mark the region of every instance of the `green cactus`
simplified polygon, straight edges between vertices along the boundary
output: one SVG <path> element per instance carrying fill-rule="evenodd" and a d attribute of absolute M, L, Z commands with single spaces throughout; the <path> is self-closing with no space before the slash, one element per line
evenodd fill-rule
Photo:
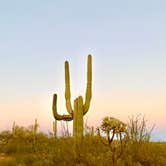
<path fill-rule="evenodd" d="M 93 138 L 95 134 L 94 130 L 94 127 L 92 125 L 91 130 L 91 135 Z"/>
<path fill-rule="evenodd" d="M 33 128 L 33 146 L 35 152 L 36 150 L 37 136 L 37 132 L 39 125 L 37 121 L 37 119 L 35 119 L 35 122 Z"/>
<path fill-rule="evenodd" d="M 54 138 L 58 137 L 57 136 L 57 122 L 56 118 L 54 122 L 53 120 L 53 130 Z"/>
<path fill-rule="evenodd" d="M 92 94 L 91 90 L 92 92 L 92 56 L 90 55 L 88 55 L 87 72 L 87 85 L 85 98 L 85 102 L 83 104 L 83 97 L 81 96 L 77 97 L 74 101 L 74 111 L 70 100 L 71 95 L 70 92 L 70 78 L 69 69 L 69 65 L 68 61 L 65 61 L 65 92 L 66 106 L 68 113 L 68 115 L 59 115 L 57 112 L 57 94 L 54 94 L 53 99 L 53 105 L 52 110 L 53 108 L 53 114 L 55 119 L 58 120 L 70 121 L 73 120 L 73 135 L 75 139 L 77 145 L 79 145 L 81 143 L 83 136 L 83 116 L 88 112 L 90 104 Z"/>
<path fill-rule="evenodd" d="M 37 119 L 35 119 L 35 122 L 33 128 L 33 132 L 35 138 L 37 134 L 37 132 L 39 125 L 37 121 Z"/>
<path fill-rule="evenodd" d="M 16 130 L 16 124 L 14 120 L 12 127 L 12 132 L 13 136 L 15 136 Z"/>

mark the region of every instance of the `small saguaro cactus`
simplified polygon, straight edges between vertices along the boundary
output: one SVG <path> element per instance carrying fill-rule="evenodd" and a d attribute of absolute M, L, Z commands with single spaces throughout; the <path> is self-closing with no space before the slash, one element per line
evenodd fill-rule
<path fill-rule="evenodd" d="M 37 132 L 39 125 L 37 121 L 37 119 L 35 119 L 35 124 L 34 122 L 33 131 L 35 137 L 37 134 Z"/>
<path fill-rule="evenodd" d="M 95 134 L 94 133 L 94 127 L 92 125 L 91 130 L 91 135 L 93 138 Z"/>
<path fill-rule="evenodd" d="M 74 109 L 72 106 L 70 99 L 71 96 L 70 91 L 70 78 L 69 69 L 69 65 L 68 61 L 65 61 L 65 92 L 66 106 L 68 113 L 68 115 L 59 115 L 57 112 L 57 94 L 54 94 L 53 99 L 53 106 L 52 106 L 54 118 L 57 120 L 60 120 L 69 121 L 73 120 L 73 135 L 75 139 L 76 143 L 76 145 L 79 145 L 81 143 L 83 136 L 83 116 L 88 112 L 90 104 L 92 93 L 92 56 L 90 55 L 88 55 L 87 72 L 87 84 L 85 97 L 85 101 L 83 104 L 83 97 L 81 96 L 77 97 L 74 101 Z"/>
<path fill-rule="evenodd" d="M 34 150 L 35 152 L 35 148 L 37 141 L 37 132 L 39 125 L 37 121 L 37 119 L 35 119 L 35 122 L 33 126 L 33 144 Z"/>
<path fill-rule="evenodd" d="M 12 127 L 12 131 L 13 137 L 15 135 L 16 131 L 16 124 L 14 120 Z"/>
<path fill-rule="evenodd" d="M 57 122 L 56 118 L 54 122 L 53 120 L 53 130 L 54 138 L 58 137 L 57 136 Z"/>

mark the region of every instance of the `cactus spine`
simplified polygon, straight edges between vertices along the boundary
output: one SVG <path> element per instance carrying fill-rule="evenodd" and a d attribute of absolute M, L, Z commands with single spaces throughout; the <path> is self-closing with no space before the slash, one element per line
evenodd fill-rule
<path fill-rule="evenodd" d="M 73 110 L 70 98 L 71 97 L 70 90 L 70 78 L 69 69 L 69 65 L 68 61 L 65 61 L 65 94 L 66 106 L 68 114 L 69 115 L 59 115 L 57 112 L 57 94 L 54 94 L 53 99 L 53 106 L 52 106 L 54 118 L 57 120 L 60 120 L 69 121 L 73 120 L 73 135 L 75 139 L 76 143 L 76 145 L 79 145 L 81 143 L 83 136 L 83 116 L 88 112 L 90 104 L 92 93 L 92 56 L 90 55 L 88 55 L 87 70 L 87 85 L 86 90 L 85 101 L 83 104 L 83 97 L 81 96 L 77 97 L 74 101 L 74 108 Z"/>

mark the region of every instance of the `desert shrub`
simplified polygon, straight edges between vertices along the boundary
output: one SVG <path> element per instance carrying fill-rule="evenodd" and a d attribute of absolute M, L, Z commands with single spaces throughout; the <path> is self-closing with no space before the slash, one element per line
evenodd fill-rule
<path fill-rule="evenodd" d="M 3 156 L 1 152 L 0 156 L 1 154 L 0 159 L 0 166 L 16 166 L 17 164 L 16 159 L 14 157 L 10 156 L 7 155 L 3 153 Z"/>
<path fill-rule="evenodd" d="M 166 143 L 144 142 L 143 141 L 140 145 L 138 141 L 137 144 L 130 142 L 127 145 L 123 155 L 119 158 L 115 156 L 116 162 L 113 163 L 113 156 L 119 153 L 117 148 L 117 153 L 113 154 L 113 151 L 108 147 L 103 144 L 97 136 L 93 137 L 88 136 L 84 138 L 81 153 L 81 164 L 87 166 L 124 166 L 156 166 L 154 165 L 165 166 L 166 164 Z M 16 151 L 13 154 L 13 158 L 16 160 L 9 161 L 12 165 L 12 161 L 15 165 L 32 166 L 38 166 L 43 165 L 52 166 L 56 165 L 57 166 L 69 165 L 73 166 L 76 164 L 75 159 L 74 144 L 74 140 L 72 137 L 66 138 L 57 138 L 55 139 L 42 137 L 42 141 L 39 148 L 37 146 L 37 151 L 26 152 L 24 148 L 20 154 L 20 151 Z M 117 144 L 117 140 L 112 143 Z"/>
<path fill-rule="evenodd" d="M 155 152 L 155 151 L 149 141 L 150 141 L 150 138 L 153 127 L 149 128 L 148 129 L 147 122 L 143 116 L 139 115 L 138 116 L 129 118 L 129 123 L 128 121 L 127 128 L 128 140 L 127 144 L 123 158 L 125 158 L 126 161 L 131 161 L 131 163 L 137 163 L 141 164 L 145 166 L 148 166 L 154 163 L 155 162 L 153 158 L 151 157 Z M 127 155 L 131 156 L 130 157 L 130 159 L 127 159 Z"/>
<path fill-rule="evenodd" d="M 129 120 L 127 126 L 128 138 L 129 136 L 130 141 L 139 142 L 143 142 L 147 141 L 146 142 L 150 141 L 151 133 L 153 131 L 154 127 L 154 124 L 152 127 L 148 127 L 147 122 L 147 121 L 144 116 L 138 115 L 137 116 L 133 117 L 135 116 L 129 117 Z"/>
<path fill-rule="evenodd" d="M 0 161 L 0 166 L 16 166 L 17 164 L 15 160 L 13 159 L 9 159 L 11 160 L 6 160 Z M 21 166 L 21 165 L 20 164 L 20 166 Z"/>
<path fill-rule="evenodd" d="M 10 131 L 2 131 L 0 134 L 0 152 L 3 153 L 5 152 L 5 148 L 9 141 L 12 137 L 12 135 Z"/>
<path fill-rule="evenodd" d="M 85 134 L 82 144 L 80 156 L 81 165 L 84 166 L 166 166 L 166 143 L 160 142 L 161 143 L 153 142 L 149 141 L 150 137 L 150 133 L 145 124 L 146 121 L 137 121 L 134 118 L 133 121 L 128 121 L 132 123 L 127 124 L 132 128 L 128 128 L 129 138 L 127 142 L 122 155 L 119 155 L 121 151 L 121 144 L 119 140 L 113 140 L 110 147 L 104 137 L 98 135 L 93 137 L 91 134 Z M 50 137 L 43 133 L 36 133 L 36 141 L 34 145 L 33 138 L 33 133 L 31 129 L 16 126 L 14 134 L 8 131 L 2 132 L 0 134 L 1 145 L 0 146 L 1 152 L 8 153 L 11 158 L 9 156 L 8 160 L 0 160 L 0 165 L 5 166 L 9 165 L 14 166 L 56 166 L 65 166 L 67 165 L 72 166 L 76 166 L 75 155 L 76 157 L 75 150 L 74 138 L 65 136 L 66 137 Z"/>

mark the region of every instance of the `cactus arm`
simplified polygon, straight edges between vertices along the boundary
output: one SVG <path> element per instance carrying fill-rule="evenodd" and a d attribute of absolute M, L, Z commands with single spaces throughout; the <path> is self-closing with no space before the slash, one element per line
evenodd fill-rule
<path fill-rule="evenodd" d="M 53 99 L 53 105 L 52 106 L 54 118 L 57 120 L 60 120 L 69 121 L 73 120 L 73 116 L 69 114 L 70 115 L 59 115 L 57 112 L 57 94 L 54 94 Z"/>
<path fill-rule="evenodd" d="M 92 94 L 92 56 L 90 55 L 88 55 L 87 71 L 87 85 L 85 99 L 84 107 L 83 114 L 85 115 L 87 112 L 89 108 Z"/>
<path fill-rule="evenodd" d="M 71 94 L 70 96 L 70 78 L 69 69 L 69 65 L 68 61 L 65 61 L 65 92 L 66 106 L 68 113 L 72 115 L 73 113 L 72 107 L 70 99 Z"/>

